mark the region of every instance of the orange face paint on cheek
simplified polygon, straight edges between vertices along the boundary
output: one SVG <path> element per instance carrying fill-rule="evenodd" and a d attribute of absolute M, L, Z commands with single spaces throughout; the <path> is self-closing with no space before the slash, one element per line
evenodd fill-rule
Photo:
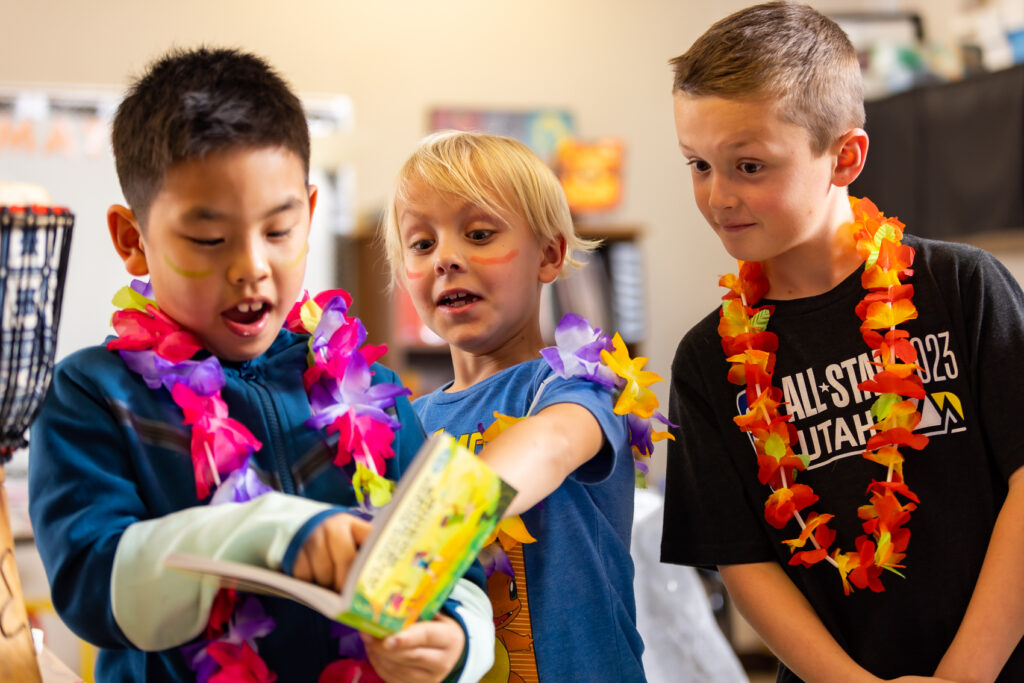
<path fill-rule="evenodd" d="M 418 279 L 422 277 L 423 273 L 418 271 L 414 271 L 407 268 L 405 272 L 406 278 L 410 280 Z"/>
<path fill-rule="evenodd" d="M 487 258 L 481 257 L 470 257 L 469 260 L 475 263 L 483 265 L 492 265 L 508 263 L 517 256 L 519 252 L 518 249 L 515 249 L 503 256 Z"/>

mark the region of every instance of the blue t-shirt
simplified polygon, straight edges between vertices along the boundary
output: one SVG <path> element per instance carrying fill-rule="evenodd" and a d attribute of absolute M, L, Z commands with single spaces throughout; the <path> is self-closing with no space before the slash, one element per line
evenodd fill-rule
<path fill-rule="evenodd" d="M 594 415 L 604 432 L 605 443 L 600 452 L 566 479 L 559 488 L 521 517 L 528 531 L 537 541 L 520 545 L 508 553 L 515 577 L 496 571 L 488 578 L 488 591 L 494 608 L 497 645 L 495 667 L 483 681 L 507 681 L 512 671 L 525 681 L 643 681 L 642 642 L 636 627 L 632 560 L 629 553 L 634 499 L 634 466 L 625 417 L 613 414 L 613 394 L 596 383 L 582 379 L 565 380 L 556 375 L 542 358 L 506 369 L 463 391 L 445 393 L 443 388 L 415 401 L 413 406 L 428 434 L 444 428 L 476 453 L 482 449 L 481 433 L 495 420 L 494 412 L 514 417 L 536 414 L 545 408 L 558 403 L 580 404 Z"/>

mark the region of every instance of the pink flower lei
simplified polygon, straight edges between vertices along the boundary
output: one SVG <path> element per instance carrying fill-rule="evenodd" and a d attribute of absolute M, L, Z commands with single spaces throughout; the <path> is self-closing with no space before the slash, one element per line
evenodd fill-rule
<path fill-rule="evenodd" d="M 140 375 L 151 389 L 166 388 L 183 411 L 183 423 L 192 427 L 190 448 L 198 501 L 213 495 L 208 504 L 247 501 L 272 490 L 260 481 L 250 464 L 252 454 L 263 446 L 244 425 L 231 417 L 220 392 L 226 381 L 218 358 L 192 359 L 204 347 L 197 337 L 159 310 L 148 283 L 136 279 L 117 293 L 113 301 L 119 309 L 111 320 L 118 337 L 106 343 L 108 350 L 117 351 L 130 369 Z M 393 454 L 392 444 L 399 422 L 387 412 L 408 389 L 391 383 L 372 384 L 370 366 L 386 352 L 386 346 L 365 345 L 366 331 L 359 319 L 345 316 L 352 299 L 343 289 L 328 290 L 311 299 L 306 292 L 287 317 L 285 329 L 310 335 L 307 369 L 303 375 L 312 414 L 306 425 L 339 435 L 335 466 L 355 465 L 351 483 L 360 504 L 371 509 L 389 502 L 394 484 L 381 475 Z M 217 683 L 240 680 L 269 683 L 277 679 L 260 657 L 255 639 L 269 634 L 275 625 L 252 595 L 241 601 L 235 592 L 222 590 L 215 600 L 203 639 L 181 649 L 200 683 Z M 338 680 L 340 669 L 361 675 L 364 681 L 380 680 L 365 659 L 361 641 L 337 628 L 341 659 L 326 668 L 320 680 Z"/>

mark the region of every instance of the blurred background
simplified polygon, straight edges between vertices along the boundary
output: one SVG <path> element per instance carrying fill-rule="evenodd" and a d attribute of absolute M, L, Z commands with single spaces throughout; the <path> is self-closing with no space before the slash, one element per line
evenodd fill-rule
<path fill-rule="evenodd" d="M 552 321 L 566 309 L 581 312 L 606 329 L 617 329 L 666 381 L 654 386 L 665 408 L 671 355 L 683 333 L 718 303 L 717 278 L 734 267 L 693 205 L 688 171 L 678 151 L 672 122 L 670 58 L 682 53 L 712 22 L 751 3 L 741 0 L 635 0 L 629 3 L 595 0 L 458 0 L 353 2 L 346 0 L 183 0 L 162 4 L 123 0 L 80 2 L 1 0 L 5 35 L 0 47 L 0 179 L 38 183 L 77 215 L 58 346 L 58 358 L 107 335 L 113 293 L 128 280 L 106 236 L 105 209 L 122 200 L 109 149 L 109 121 L 127 82 L 170 47 L 235 46 L 266 57 L 305 100 L 314 138 L 312 178 L 321 189 L 307 285 L 311 291 L 338 285 L 351 290 L 373 341 L 390 343 L 388 362 L 419 392 L 447 379 L 447 354 L 418 323 L 404 299 L 383 294 L 385 275 L 370 237 L 396 172 L 421 137 L 437 127 L 479 128 L 522 138 L 559 170 L 582 232 L 607 239 L 607 245 L 579 275 L 552 289 L 546 300 Z M 887 214 L 899 216 L 915 234 L 973 241 L 994 250 L 1016 272 L 1024 272 L 1024 4 L 1017 0 L 824 0 L 808 3 L 833 17 L 848 31 L 860 52 L 868 97 L 869 169 L 852 191 L 870 196 Z M 26 464 L 24 455 L 7 466 L 10 492 L 27 597 L 36 596 L 37 618 L 46 620 L 45 578 L 34 561 L 20 480 Z M 757 642 L 732 620 L 712 578 L 705 578 L 717 616 L 752 672 L 764 662 Z M 87 669 L 88 647 L 79 656 L 76 643 L 60 654 Z M 658 491 L 665 452 L 659 443 L 651 484 Z M 646 524 L 661 525 L 658 513 L 646 516 Z"/>

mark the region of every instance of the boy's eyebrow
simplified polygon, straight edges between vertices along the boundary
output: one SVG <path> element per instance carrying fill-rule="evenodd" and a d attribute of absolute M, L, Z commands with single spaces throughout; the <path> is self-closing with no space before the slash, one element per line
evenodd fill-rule
<path fill-rule="evenodd" d="M 185 212 L 183 218 L 188 221 L 196 220 L 203 221 L 214 221 L 228 219 L 228 214 L 206 206 L 196 206 Z M 284 212 L 301 207 L 303 203 L 298 197 L 290 197 L 287 200 L 265 212 L 260 218 L 264 220 Z"/>

